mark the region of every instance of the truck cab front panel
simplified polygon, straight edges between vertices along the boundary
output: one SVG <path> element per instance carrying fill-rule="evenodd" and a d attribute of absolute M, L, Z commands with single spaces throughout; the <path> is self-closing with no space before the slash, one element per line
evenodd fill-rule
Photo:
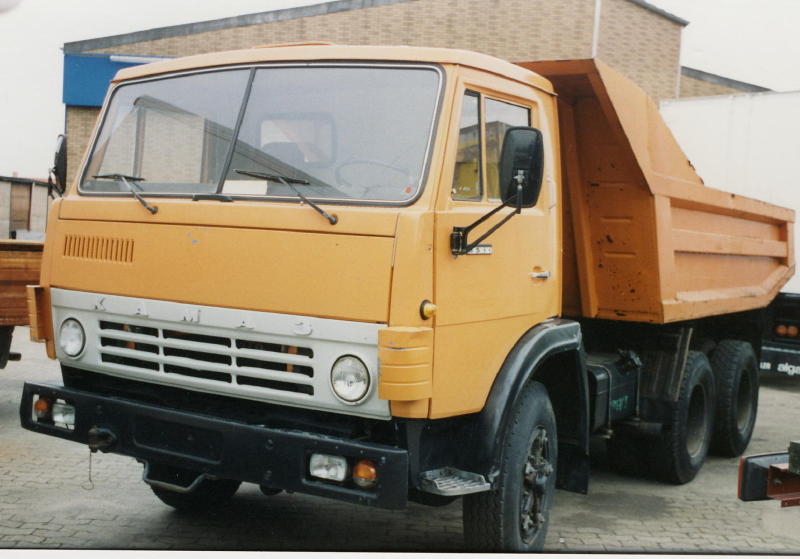
<path fill-rule="evenodd" d="M 85 336 L 82 350 L 69 356 L 60 343 L 56 343 L 57 357 L 67 366 L 155 384 L 285 405 L 383 419 L 390 418 L 388 402 L 378 398 L 378 332 L 380 324 L 333 320 L 306 316 L 248 311 L 60 289 L 51 289 L 53 309 L 53 327 L 58 336 L 66 320 L 77 321 Z M 331 371 L 336 361 L 348 355 L 357 358 L 366 366 L 370 377 L 366 394 L 356 402 L 346 402 L 335 393 L 331 384 Z"/>

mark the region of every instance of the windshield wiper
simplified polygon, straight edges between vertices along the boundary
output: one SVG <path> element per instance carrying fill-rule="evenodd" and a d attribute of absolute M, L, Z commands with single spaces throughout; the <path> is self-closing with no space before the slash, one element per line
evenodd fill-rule
<path fill-rule="evenodd" d="M 140 190 L 144 190 L 135 182 L 147 180 L 145 178 L 116 173 L 111 174 L 97 175 L 93 175 L 93 178 L 98 179 L 111 179 L 121 181 L 124 185 L 141 204 L 152 214 L 157 213 L 158 208 L 151 205 L 134 189 L 134 185 Z"/>
<path fill-rule="evenodd" d="M 303 201 L 319 213 L 329 221 L 331 225 L 335 225 L 338 221 L 337 216 L 329 214 L 323 209 L 303 195 L 293 184 L 302 184 L 309 185 L 309 181 L 302 179 L 297 179 L 280 175 L 266 173 L 239 169 L 233 169 L 236 173 L 244 175 L 267 180 L 280 182 L 287 186 Z"/>

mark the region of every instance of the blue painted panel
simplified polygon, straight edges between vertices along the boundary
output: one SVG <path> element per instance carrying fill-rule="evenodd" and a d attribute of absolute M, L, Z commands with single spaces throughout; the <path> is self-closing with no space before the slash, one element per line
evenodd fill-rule
<path fill-rule="evenodd" d="M 136 57 L 128 55 L 108 55 L 76 54 L 64 53 L 64 72 L 62 101 L 65 105 L 72 106 L 101 107 L 103 101 L 110 82 L 118 70 L 154 61 L 153 57 L 142 57 L 141 61 L 136 60 Z"/>

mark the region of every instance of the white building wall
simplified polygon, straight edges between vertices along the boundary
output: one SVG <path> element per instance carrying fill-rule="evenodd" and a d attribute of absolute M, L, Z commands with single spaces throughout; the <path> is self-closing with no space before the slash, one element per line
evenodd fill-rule
<path fill-rule="evenodd" d="M 706 185 L 793 209 L 800 216 L 800 107 L 800 91 L 790 92 L 768 92 L 669 100 L 661 101 L 661 113 L 689 159 Z M 782 291 L 800 293 L 800 274 L 795 274 Z M 798 252 L 797 223 L 795 229 L 795 262 Z"/>
<path fill-rule="evenodd" d="M 31 196 L 30 231 L 35 232 L 43 232 L 45 231 L 50 200 L 48 196 L 48 187 L 34 184 Z"/>

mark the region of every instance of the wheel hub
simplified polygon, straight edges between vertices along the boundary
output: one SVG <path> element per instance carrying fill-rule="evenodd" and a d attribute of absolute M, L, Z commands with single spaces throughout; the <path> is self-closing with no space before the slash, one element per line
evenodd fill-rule
<path fill-rule="evenodd" d="M 521 492 L 520 528 L 523 541 L 527 542 L 533 539 L 545 521 L 544 513 L 545 509 L 546 490 L 549 478 L 553 472 L 553 467 L 549 460 L 549 453 L 547 449 L 548 439 L 546 429 L 537 426 L 535 436 L 527 457 L 523 470 L 523 482 Z"/>

